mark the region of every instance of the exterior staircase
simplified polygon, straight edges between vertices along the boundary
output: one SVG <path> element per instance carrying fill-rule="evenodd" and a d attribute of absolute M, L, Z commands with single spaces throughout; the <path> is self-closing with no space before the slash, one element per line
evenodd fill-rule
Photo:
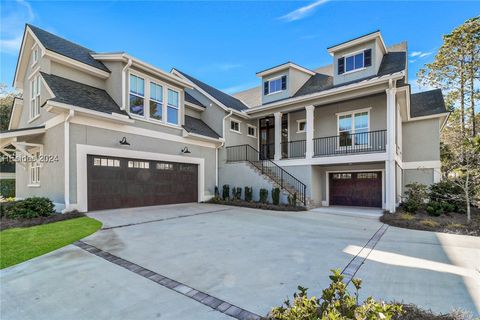
<path fill-rule="evenodd" d="M 243 161 L 248 163 L 251 168 L 255 170 L 260 174 L 266 177 L 279 187 L 283 191 L 293 196 L 296 195 L 298 204 L 299 203 L 305 206 L 310 206 L 309 200 L 306 196 L 306 185 L 285 170 L 269 159 L 264 159 L 258 151 L 247 143 L 246 145 L 233 146 L 227 147 L 227 162 L 239 162 Z"/>

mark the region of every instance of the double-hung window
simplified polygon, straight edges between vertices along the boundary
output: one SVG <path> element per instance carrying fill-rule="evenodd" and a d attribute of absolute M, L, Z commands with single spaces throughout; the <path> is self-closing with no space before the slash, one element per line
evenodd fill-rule
<path fill-rule="evenodd" d="M 283 76 L 270 80 L 268 80 L 264 82 L 264 95 L 266 95 L 276 93 L 281 91 L 286 90 L 287 82 L 287 76 Z"/>
<path fill-rule="evenodd" d="M 233 120 L 231 120 L 230 123 L 230 130 L 237 133 L 241 133 L 240 128 L 240 122 Z"/>
<path fill-rule="evenodd" d="M 179 93 L 176 91 L 169 89 L 168 90 L 168 94 L 167 115 L 167 122 L 171 124 L 177 125 L 178 124 L 179 116 Z"/>
<path fill-rule="evenodd" d="M 163 97 L 163 88 L 162 86 L 152 82 L 150 84 L 150 114 L 149 112 L 150 118 L 157 120 L 162 120 Z"/>
<path fill-rule="evenodd" d="M 32 50 L 32 66 L 36 64 L 38 61 L 38 51 L 39 51 L 38 47 L 37 47 Z"/>
<path fill-rule="evenodd" d="M 134 75 L 130 75 L 130 104 L 129 109 L 132 114 L 140 116 L 144 116 L 144 103 L 145 87 L 144 83 L 145 83 L 144 79 Z"/>
<path fill-rule="evenodd" d="M 363 111 L 361 112 L 355 112 L 342 114 L 338 116 L 338 122 L 339 144 L 340 147 L 351 146 L 359 146 L 368 145 L 369 141 L 368 133 L 369 127 L 369 111 Z"/>
<path fill-rule="evenodd" d="M 31 98 L 30 103 L 30 120 L 31 120 L 37 117 L 40 113 L 40 76 L 38 75 L 33 78 L 33 79 L 30 83 Z"/>

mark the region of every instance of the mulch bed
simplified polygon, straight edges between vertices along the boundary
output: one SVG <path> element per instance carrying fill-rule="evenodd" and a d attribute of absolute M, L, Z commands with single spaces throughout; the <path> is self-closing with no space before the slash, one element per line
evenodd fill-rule
<path fill-rule="evenodd" d="M 29 219 L 10 219 L 4 217 L 0 218 L 0 231 L 11 228 L 24 227 L 28 227 L 56 222 L 71 219 L 77 218 L 86 216 L 85 214 L 77 212 L 69 212 L 71 213 L 58 214 L 54 214 L 50 216 L 46 217 L 41 217 Z"/>
<path fill-rule="evenodd" d="M 438 217 L 429 215 L 425 212 L 419 212 L 415 214 L 404 213 L 401 209 L 394 214 L 386 213 L 379 219 L 384 223 L 397 227 L 412 229 L 447 233 L 474 236 L 480 236 L 480 210 L 477 208 L 472 208 L 472 220 L 470 224 L 466 224 L 466 214 L 456 213 L 445 213 Z"/>
<path fill-rule="evenodd" d="M 268 210 L 279 211 L 304 211 L 308 210 L 305 207 L 301 206 L 279 205 L 277 205 L 266 203 L 254 202 L 250 202 L 242 200 L 228 200 L 230 201 L 222 200 L 211 200 L 207 202 L 210 203 L 226 205 L 244 207 L 251 208 Z"/>

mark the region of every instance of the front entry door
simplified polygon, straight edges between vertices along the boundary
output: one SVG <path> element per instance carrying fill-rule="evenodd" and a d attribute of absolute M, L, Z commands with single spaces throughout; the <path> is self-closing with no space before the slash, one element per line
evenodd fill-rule
<path fill-rule="evenodd" d="M 260 153 L 263 159 L 273 159 L 275 154 L 275 121 L 274 117 L 267 117 L 260 120 Z M 282 123 L 281 134 L 282 144 L 281 142 L 282 150 L 282 158 L 286 156 L 288 147 L 286 142 L 288 141 L 288 117 L 285 113 L 282 117 Z"/>

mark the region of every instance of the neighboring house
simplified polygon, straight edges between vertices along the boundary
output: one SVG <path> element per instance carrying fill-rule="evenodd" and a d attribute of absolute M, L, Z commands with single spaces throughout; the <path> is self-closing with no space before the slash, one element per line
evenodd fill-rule
<path fill-rule="evenodd" d="M 16 197 L 47 196 L 54 201 L 58 209 L 82 211 L 186 202 L 206 201 L 213 196 L 215 188 L 228 184 L 232 187 L 253 186 L 256 199 L 260 188 L 282 187 L 282 201 L 289 195 L 310 206 L 346 205 L 380 207 L 394 213 L 406 184 L 411 182 L 432 183 L 440 180 L 440 131 L 448 116 L 440 90 L 411 94 L 407 79 L 407 55 L 405 43 L 387 48 L 379 31 L 327 48 L 333 59 L 333 65 L 311 70 L 290 62 L 258 72 L 261 86 L 230 96 L 177 69 L 166 72 L 122 52 L 102 53 L 92 51 L 33 26 L 26 25 L 14 81 L 15 88 L 23 93 L 23 99 L 16 98 L 8 131 L 2 133 L 1 151 L 8 152 L 5 146 L 12 145 L 18 154 L 40 156 L 41 161 L 16 164 Z"/>

